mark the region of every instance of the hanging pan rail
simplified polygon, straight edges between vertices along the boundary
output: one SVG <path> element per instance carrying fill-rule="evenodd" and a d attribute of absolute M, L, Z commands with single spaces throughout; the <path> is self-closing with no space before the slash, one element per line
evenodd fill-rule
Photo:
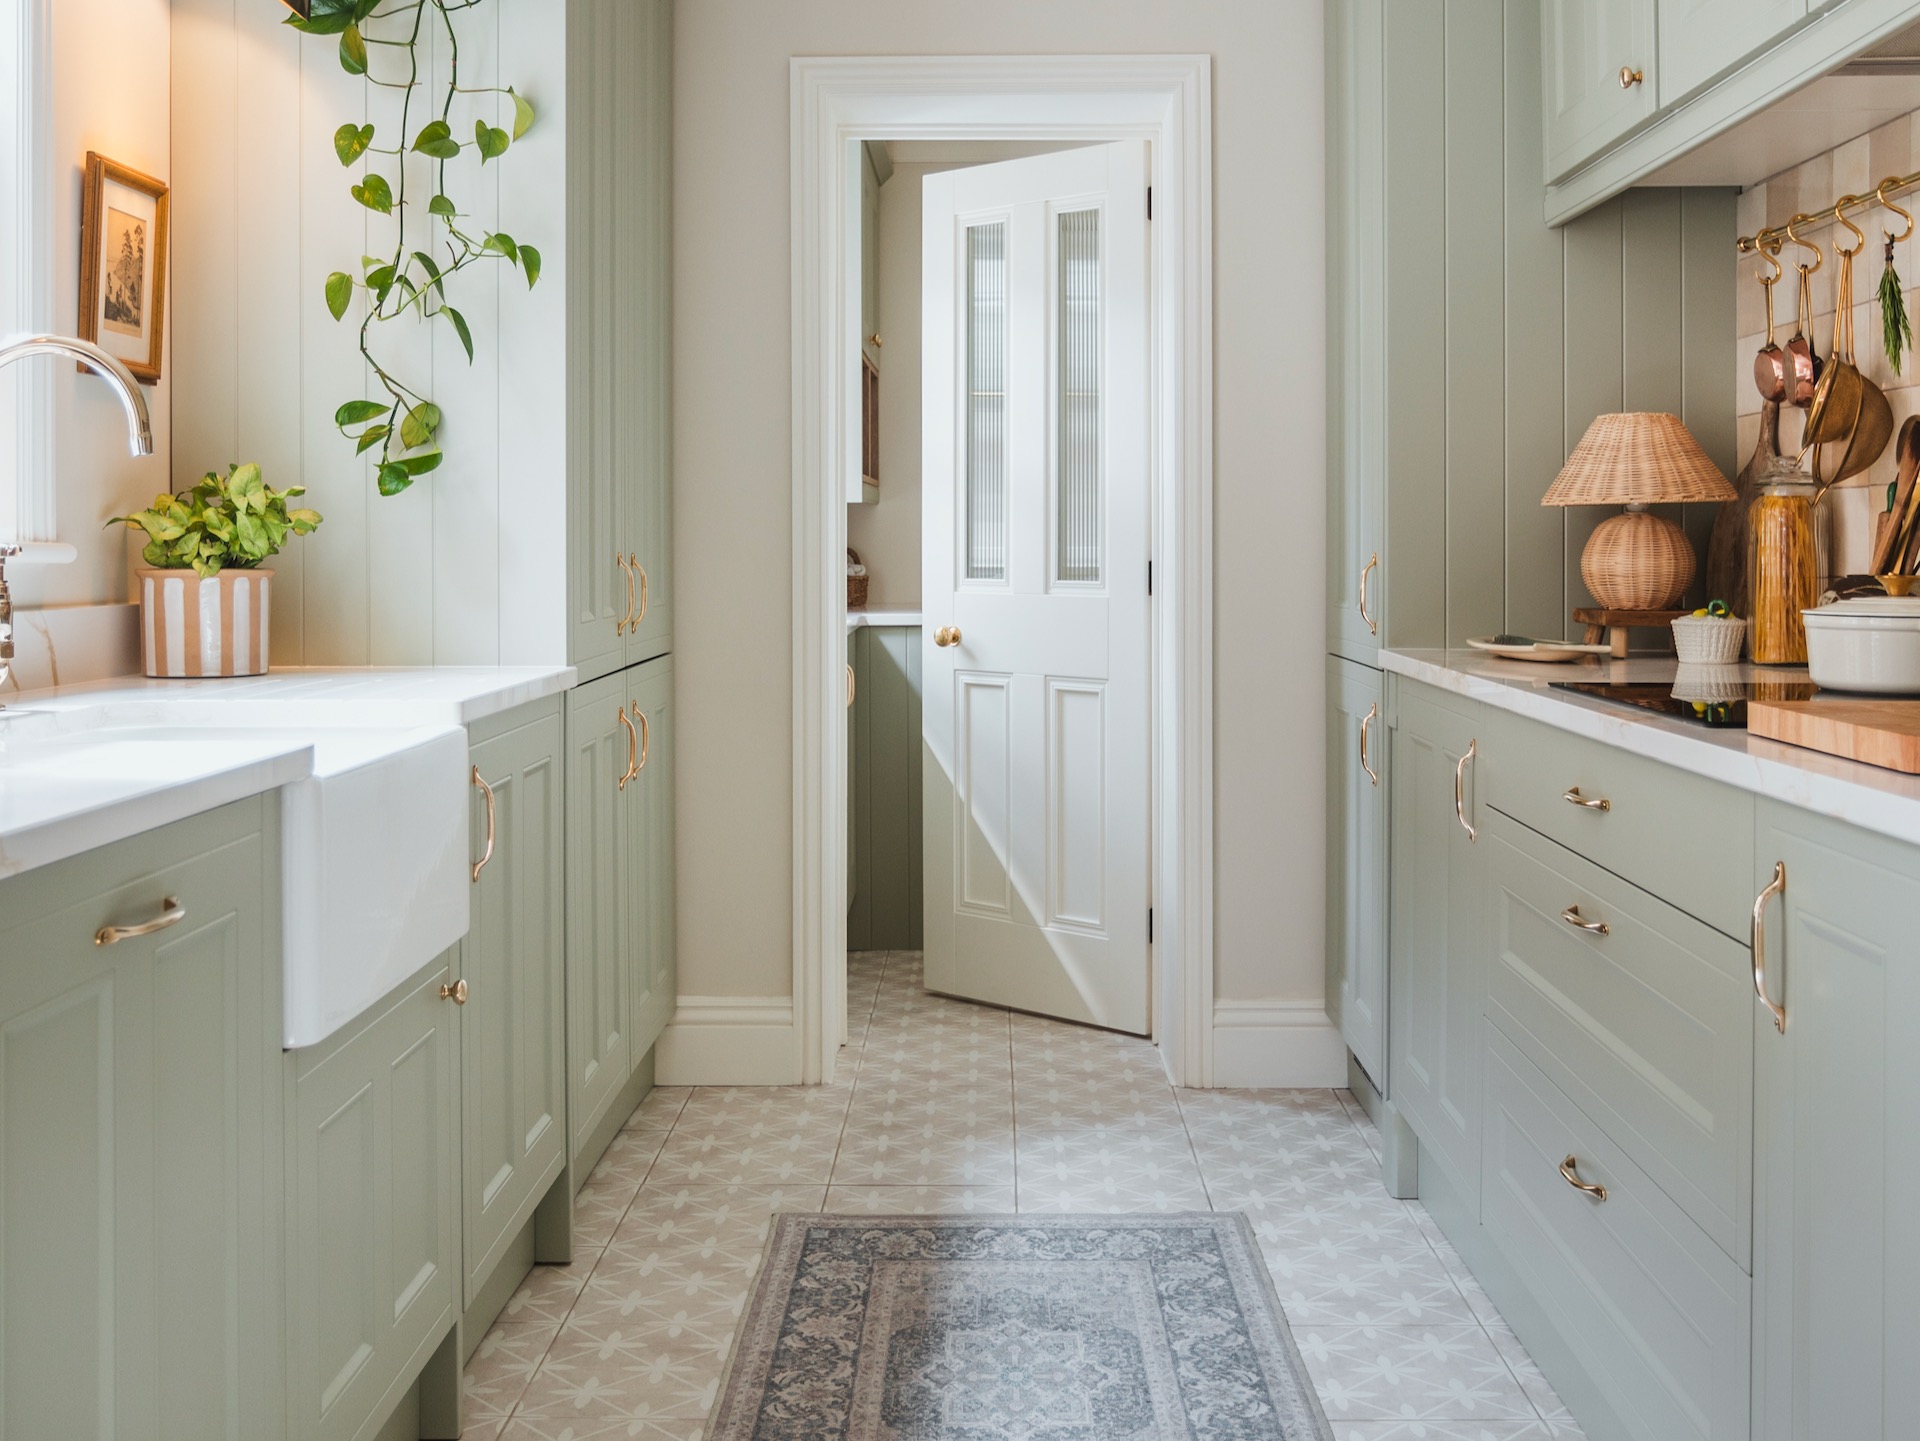
<path fill-rule="evenodd" d="M 1738 237 L 1737 248 L 1742 255 L 1766 250 L 1776 253 L 1788 239 L 1788 225 L 1804 229 L 1832 220 L 1841 220 L 1858 234 L 1858 229 L 1845 220 L 1844 211 L 1857 209 L 1862 204 L 1875 203 L 1899 216 L 1906 228 L 1895 240 L 1904 240 L 1913 230 L 1913 218 L 1906 210 L 1892 203 L 1893 197 L 1906 194 L 1920 187 L 1920 171 L 1903 176 L 1888 176 L 1870 192 L 1840 197 L 1836 202 L 1814 212 L 1797 214 L 1786 224 L 1764 228 L 1754 235 Z"/>

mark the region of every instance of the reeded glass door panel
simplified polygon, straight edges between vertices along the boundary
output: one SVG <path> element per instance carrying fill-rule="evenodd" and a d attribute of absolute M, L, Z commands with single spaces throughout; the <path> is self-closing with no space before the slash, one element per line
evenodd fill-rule
<path fill-rule="evenodd" d="M 1005 385 L 1007 370 L 1007 222 L 970 225 L 966 231 L 967 334 L 966 355 L 965 577 L 972 580 L 1003 581 L 1007 578 L 1008 482 Z"/>
<path fill-rule="evenodd" d="M 1097 583 L 1101 578 L 1101 322 L 1099 210 L 1065 211 L 1057 217 L 1058 291 L 1057 438 L 1057 581 Z"/>

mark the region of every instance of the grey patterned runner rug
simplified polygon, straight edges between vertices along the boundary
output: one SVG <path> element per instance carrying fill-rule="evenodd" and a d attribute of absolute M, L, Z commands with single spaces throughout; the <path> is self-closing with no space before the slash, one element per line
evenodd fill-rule
<path fill-rule="evenodd" d="M 1241 1213 L 1164 1215 L 872 1216 L 776 1215 L 763 1266 L 747 1305 L 708 1435 L 709 1441 L 1332 1441 L 1248 1222 Z"/>

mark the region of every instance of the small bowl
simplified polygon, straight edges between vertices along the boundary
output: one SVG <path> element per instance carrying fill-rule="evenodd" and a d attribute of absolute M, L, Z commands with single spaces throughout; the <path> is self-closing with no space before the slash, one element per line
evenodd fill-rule
<path fill-rule="evenodd" d="M 1705 617 L 1689 615 L 1675 618 L 1671 623 L 1677 656 L 1682 665 L 1729 665 L 1738 663 L 1747 630 L 1747 620 L 1735 617 Z"/>
<path fill-rule="evenodd" d="M 1911 575 L 1881 575 L 1874 577 L 1882 586 L 1890 598 L 1905 598 L 1910 594 L 1918 577 Z"/>

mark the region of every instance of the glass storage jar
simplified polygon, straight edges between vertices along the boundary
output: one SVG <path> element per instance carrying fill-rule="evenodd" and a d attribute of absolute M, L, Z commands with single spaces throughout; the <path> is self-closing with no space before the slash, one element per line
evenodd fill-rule
<path fill-rule="evenodd" d="M 1802 610 L 1812 608 L 1818 601 L 1820 565 L 1815 525 L 1816 487 L 1805 473 L 1784 468 L 1760 477 L 1750 519 L 1752 601 L 1748 641 L 1750 659 L 1759 664 L 1805 665 L 1807 656 Z"/>

